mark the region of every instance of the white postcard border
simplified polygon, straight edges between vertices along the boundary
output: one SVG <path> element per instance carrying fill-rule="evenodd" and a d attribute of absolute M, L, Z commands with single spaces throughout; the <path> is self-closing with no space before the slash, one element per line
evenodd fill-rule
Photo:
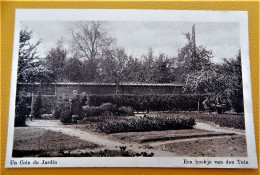
<path fill-rule="evenodd" d="M 258 168 L 257 162 L 255 142 L 252 102 L 249 53 L 248 24 L 248 13 L 245 11 L 205 11 L 171 10 L 126 10 L 122 9 L 118 10 L 108 9 L 16 9 L 13 54 L 10 98 L 9 115 L 8 130 L 7 147 L 5 167 L 8 168 L 57 167 L 170 167 L 201 168 Z M 242 63 L 242 69 L 244 102 L 245 120 L 248 157 L 241 157 L 240 158 L 232 157 L 175 157 L 129 158 L 114 157 L 112 158 L 96 157 L 86 158 L 87 157 L 68 158 L 12 158 L 14 126 L 15 103 L 18 60 L 19 41 L 20 21 L 32 21 L 34 20 L 39 21 L 43 20 L 54 21 L 96 20 L 107 21 L 167 21 L 178 22 L 176 21 L 187 22 L 240 22 L 240 39 Z M 228 160 L 237 162 L 238 158 L 240 160 L 246 161 L 250 164 L 215 164 L 213 163 L 208 165 L 202 164 L 194 164 L 195 160 L 216 161 L 224 161 Z M 57 164 L 41 164 L 42 160 L 49 161 L 53 160 L 57 162 Z M 185 159 L 193 162 L 193 164 L 184 164 Z M 12 160 L 13 161 L 17 162 L 17 165 L 11 165 Z M 30 164 L 26 164 L 25 162 L 30 162 Z M 35 161 L 40 163 L 34 164 Z"/>

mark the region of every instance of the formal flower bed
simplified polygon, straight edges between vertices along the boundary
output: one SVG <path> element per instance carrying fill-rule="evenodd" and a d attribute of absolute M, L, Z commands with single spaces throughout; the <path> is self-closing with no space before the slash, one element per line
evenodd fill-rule
<path fill-rule="evenodd" d="M 142 116 L 140 117 L 136 117 L 123 119 L 116 121 L 111 121 L 108 123 L 106 123 L 98 125 L 98 129 L 102 132 L 109 133 L 130 132 L 152 131 L 172 130 L 185 129 L 192 129 L 195 124 L 195 119 L 193 118 L 186 118 L 178 116 Z"/>

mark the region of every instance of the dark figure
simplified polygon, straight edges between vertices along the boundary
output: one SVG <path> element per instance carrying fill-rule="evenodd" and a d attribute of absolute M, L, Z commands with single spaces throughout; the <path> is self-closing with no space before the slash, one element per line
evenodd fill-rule
<path fill-rule="evenodd" d="M 220 97 L 218 97 L 217 96 L 216 101 L 215 107 L 218 114 L 220 114 L 224 113 L 225 104 L 222 104 L 222 101 Z"/>
<path fill-rule="evenodd" d="M 88 98 L 85 92 L 83 92 L 81 96 L 81 106 L 86 106 L 88 103 Z"/>
<path fill-rule="evenodd" d="M 211 105 L 209 100 L 207 96 L 206 98 L 202 103 L 205 110 L 210 114 L 211 112 Z"/>
<path fill-rule="evenodd" d="M 73 97 L 70 101 L 71 103 L 71 107 L 72 121 L 75 123 L 77 123 L 77 119 L 78 119 L 81 112 L 80 95 L 79 97 L 78 92 L 79 91 L 75 90 L 73 92 Z"/>

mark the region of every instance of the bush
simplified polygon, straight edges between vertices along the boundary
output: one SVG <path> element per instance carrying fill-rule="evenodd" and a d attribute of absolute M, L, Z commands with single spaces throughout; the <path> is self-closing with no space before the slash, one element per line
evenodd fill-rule
<path fill-rule="evenodd" d="M 53 112 L 53 116 L 55 119 L 59 119 L 62 113 L 63 107 L 63 103 L 62 102 L 58 100 L 55 105 L 54 111 Z"/>
<path fill-rule="evenodd" d="M 123 106 L 119 108 L 118 109 L 117 105 L 109 103 L 104 103 L 99 106 L 84 106 L 82 110 L 82 115 L 86 117 L 95 116 L 116 116 L 129 115 L 133 115 L 133 108 L 131 107 L 127 107 Z"/>
<path fill-rule="evenodd" d="M 25 122 L 28 114 L 27 111 L 27 109 L 25 103 L 25 98 L 23 97 L 16 97 L 19 98 L 16 103 L 15 114 L 15 124 L 16 128 L 18 126 L 25 126 Z"/>
<path fill-rule="evenodd" d="M 32 116 L 35 118 L 41 118 L 41 116 L 42 112 L 41 114 L 42 106 L 42 97 L 40 91 L 35 98 L 35 103 L 34 101 L 32 112 Z"/>
<path fill-rule="evenodd" d="M 109 103 L 104 103 L 100 106 L 101 112 L 103 112 L 108 111 L 113 113 L 114 112 L 118 111 L 117 105 Z"/>
<path fill-rule="evenodd" d="M 133 108 L 128 106 L 128 107 L 123 106 L 121 107 L 120 107 L 118 111 L 120 115 L 121 116 L 130 115 L 134 115 L 134 111 Z"/>
<path fill-rule="evenodd" d="M 59 118 L 61 122 L 65 124 L 67 123 L 71 123 L 72 121 L 72 116 L 70 108 L 70 103 L 68 97 L 60 97 L 60 99 L 58 99 L 56 103 L 55 108 L 54 114 L 53 114 L 55 118 Z"/>
<path fill-rule="evenodd" d="M 84 117 L 93 116 L 97 116 L 101 115 L 101 111 L 102 112 L 100 107 L 90 106 L 84 106 L 82 110 L 83 115 Z"/>
<path fill-rule="evenodd" d="M 129 119 L 124 119 L 117 121 L 110 122 L 105 124 L 101 124 L 97 126 L 101 132 L 110 133 L 131 132 L 156 131 L 167 130 L 188 129 L 192 129 L 195 124 L 195 119 L 193 118 L 187 118 L 176 116 L 177 117 L 171 116 L 159 116 L 153 117 L 149 116 L 145 116 L 143 117 L 137 117 Z"/>
<path fill-rule="evenodd" d="M 65 124 L 73 122 L 72 121 L 72 117 L 71 112 L 67 111 L 66 112 L 62 112 L 60 117 L 60 121 Z"/>

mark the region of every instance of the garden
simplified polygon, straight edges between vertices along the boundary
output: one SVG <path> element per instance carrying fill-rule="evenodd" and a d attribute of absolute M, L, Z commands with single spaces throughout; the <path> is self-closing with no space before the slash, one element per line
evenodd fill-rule
<path fill-rule="evenodd" d="M 13 157 L 66 157 L 70 156 L 79 157 L 111 157 L 115 156 L 134 157 L 172 156 L 176 155 L 183 156 L 245 156 L 246 145 L 244 133 L 245 126 L 244 115 L 233 113 L 229 111 L 224 114 L 201 112 L 194 111 L 198 104 L 193 101 L 204 98 L 193 95 L 180 95 L 144 95 L 140 96 L 128 95 L 123 95 L 89 96 L 88 104 L 81 106 L 78 120 L 75 124 L 72 120 L 72 116 L 70 108 L 71 103 L 68 101 L 67 97 L 58 99 L 55 104 L 52 119 L 44 119 L 42 114 L 36 115 L 42 105 L 41 98 L 35 99 L 38 106 L 34 106 L 34 116 L 31 122 L 27 117 L 25 127 L 16 127 L 15 130 Z M 221 130 L 219 131 L 202 128 L 198 128 L 198 123 L 211 126 Z M 26 111 L 20 110 L 17 115 L 25 114 Z M 243 134 L 239 135 L 233 130 L 237 130 Z M 156 104 L 166 106 L 157 108 Z M 54 122 L 55 126 L 47 123 Z M 36 123 L 43 123 L 43 127 Z M 218 145 L 223 142 L 223 146 Z M 196 149 L 193 145 L 197 145 Z M 212 150 L 214 152 L 206 152 Z"/>

